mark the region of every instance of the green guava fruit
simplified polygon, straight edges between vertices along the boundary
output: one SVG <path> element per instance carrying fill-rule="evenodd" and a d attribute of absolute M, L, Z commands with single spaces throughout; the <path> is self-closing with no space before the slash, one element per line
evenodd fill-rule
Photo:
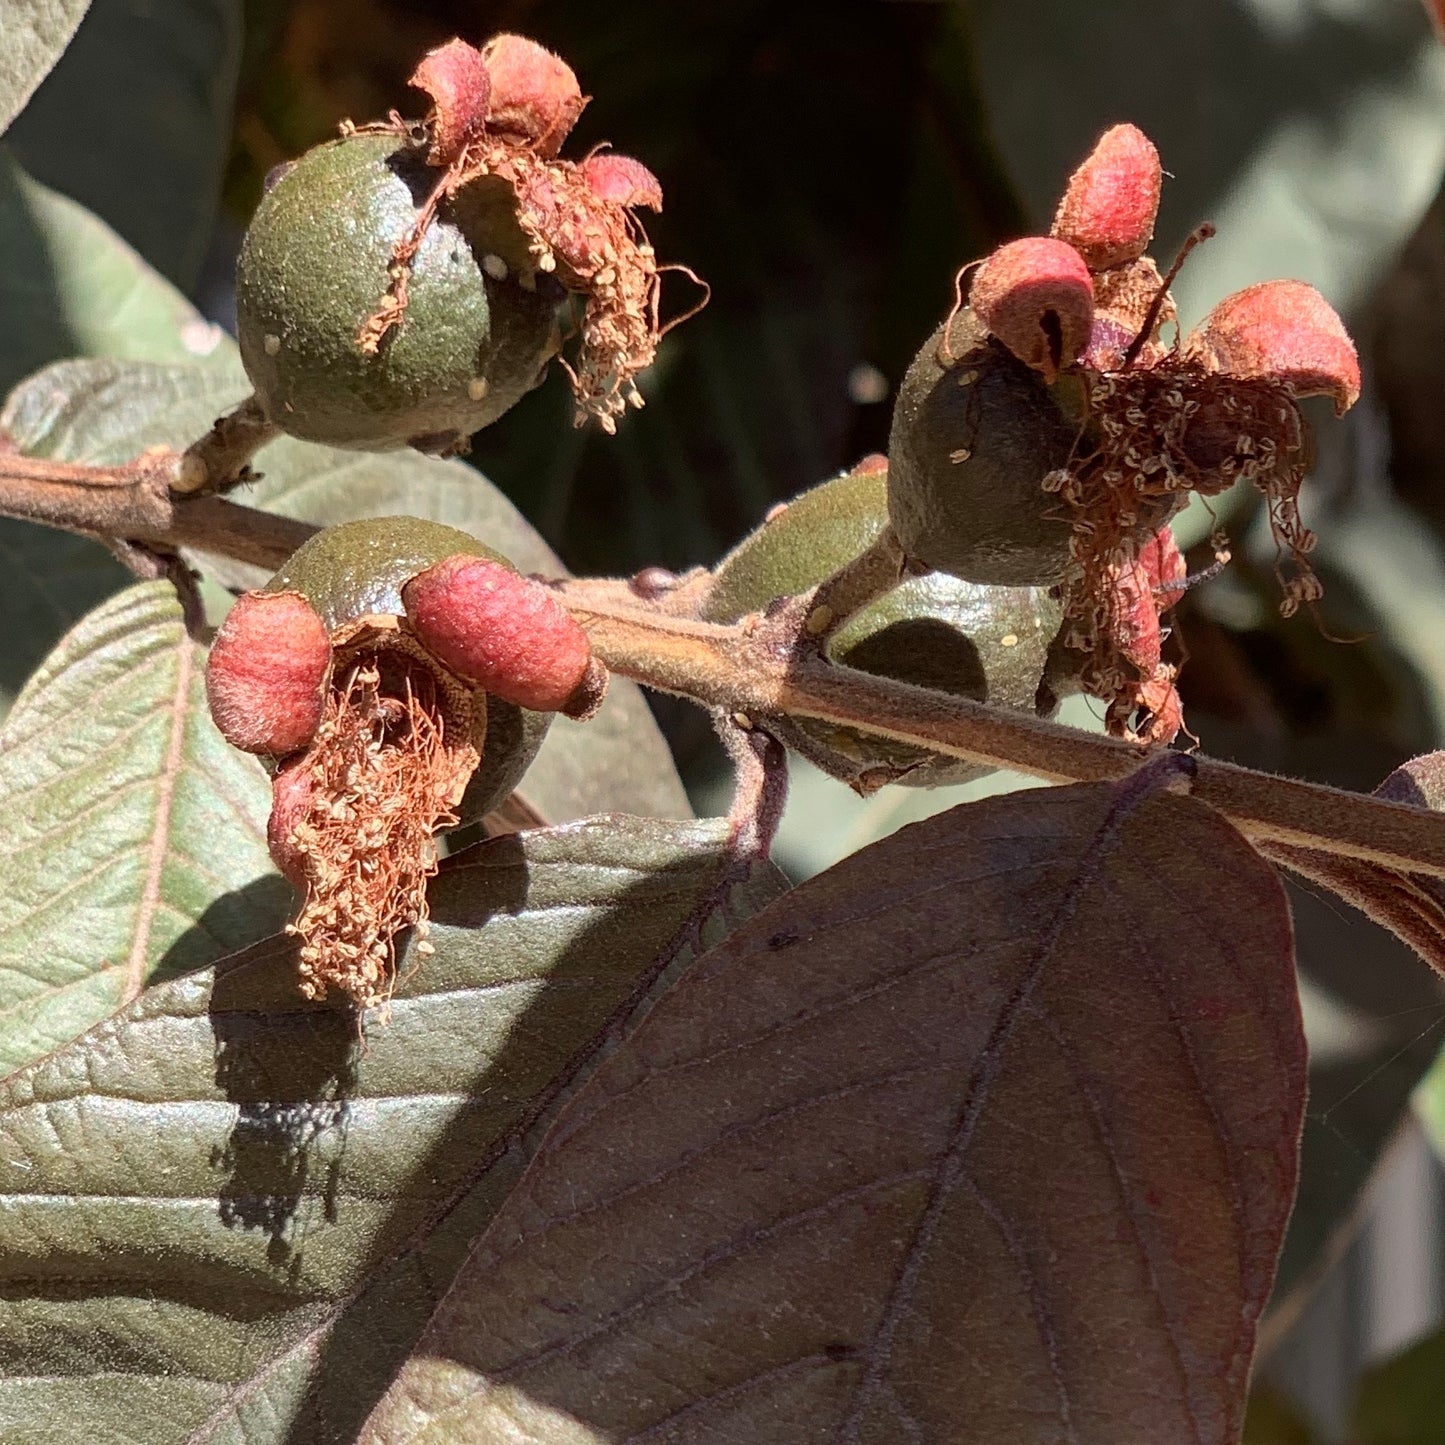
<path fill-rule="evenodd" d="M 1060 625 L 1061 607 L 1046 589 L 979 585 L 937 571 L 910 579 L 852 615 L 827 641 L 827 656 L 839 664 L 962 697 L 1033 712 L 1050 644 Z M 807 591 L 872 544 L 887 522 L 888 477 L 881 471 L 849 473 L 810 489 L 777 511 L 720 563 L 701 611 L 706 621 L 731 622 L 779 597 Z M 803 718 L 790 740 L 807 759 L 864 792 L 889 781 L 929 787 L 971 781 L 991 770 L 856 729 Z"/>
<path fill-rule="evenodd" d="M 362 350 L 357 334 L 387 293 L 393 246 L 407 234 L 440 173 L 425 162 L 425 148 L 393 135 L 356 134 L 314 147 L 283 172 L 263 197 L 244 236 L 235 280 L 238 336 L 243 363 L 266 417 L 287 433 L 308 440 L 367 451 L 411 446 L 430 453 L 457 450 L 471 434 L 495 420 L 538 382 L 558 345 L 557 309 L 564 293 L 550 277 L 528 273 L 529 288 L 504 258 L 526 252 L 520 230 L 507 205 L 442 205 L 413 262 L 403 318 L 371 355 Z"/>

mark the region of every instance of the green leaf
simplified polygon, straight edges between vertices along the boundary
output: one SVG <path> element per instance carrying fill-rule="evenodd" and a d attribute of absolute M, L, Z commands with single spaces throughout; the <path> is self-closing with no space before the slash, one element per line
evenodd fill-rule
<path fill-rule="evenodd" d="M 86 12 L 90 0 L 10 0 L 6 7 L 4 45 L 0 47 L 0 133 L 7 129 L 64 51 Z"/>
<path fill-rule="evenodd" d="M 271 788 L 258 762 L 231 749 L 214 730 L 204 698 L 203 655 L 187 636 L 169 583 L 137 585 L 105 603 L 66 637 L 19 697 L 0 734 L 0 963 L 4 978 L 0 1033 L 0 1074 L 17 1068 L 81 1033 L 158 975 L 196 967 L 277 929 L 290 905 L 290 891 L 272 870 L 264 839 Z"/>
<path fill-rule="evenodd" d="M 1305 1067 L 1285 898 L 1271 869 L 1216 813 L 1132 782 L 1050 789 L 981 802 L 919 824 L 855 855 L 763 911 L 690 969 L 565 1108 L 521 1184 L 499 1211 L 360 1439 L 366 1445 L 667 1441 L 945 1441 L 960 1445 L 1119 1445 L 1122 1440 L 1234 1445 L 1242 1422 L 1255 1322 L 1264 1305 L 1294 1186 Z"/>
<path fill-rule="evenodd" d="M 206 432 L 214 418 L 248 395 L 249 388 L 232 345 L 226 341 L 223 356 L 204 367 L 149 366 L 103 361 L 60 363 L 33 377 L 13 392 L 0 422 L 26 453 L 94 463 L 116 463 L 154 445 L 182 445 Z M 430 518 L 468 531 L 502 551 L 521 569 L 558 576 L 566 570 L 537 532 L 490 482 L 469 466 L 406 452 L 380 454 L 344 451 L 283 438 L 264 449 L 256 464 L 266 475 L 245 496 L 260 507 L 323 524 L 374 515 L 407 514 Z M 522 789 L 548 822 L 560 822 L 602 811 L 682 817 L 691 813 L 666 746 L 636 686 L 614 679 L 602 711 L 585 726 L 558 721 Z M 202 562 L 209 575 L 235 588 L 261 585 L 268 575 L 260 569 L 209 557 Z"/>
<path fill-rule="evenodd" d="M 56 358 L 87 354 L 159 361 L 183 361 L 216 346 L 221 337 L 170 284 L 157 275 L 123 240 L 83 207 L 33 180 L 0 148 L 0 311 L 8 322 L 0 338 L 0 391 Z M 0 616 L 6 617 L 6 645 L 0 665 L 0 711 L 62 633 L 97 603 L 126 585 L 130 575 L 99 544 L 15 520 L 0 519 Z"/>
<path fill-rule="evenodd" d="M 0 149 L 0 307 L 8 321 L 0 341 L 0 390 L 7 390 L 26 375 L 55 360 L 82 355 L 163 362 L 187 362 L 216 351 L 224 334 L 202 319 L 190 303 L 102 221 L 79 204 L 35 181 L 5 152 Z"/>
<path fill-rule="evenodd" d="M 385 1023 L 373 1016 L 361 1047 L 352 1014 L 298 997 L 293 950 L 279 939 L 149 991 L 93 1032 L 0 1084 L 0 1182 L 7 1213 L 0 1272 L 0 1437 L 9 1445 L 67 1445 L 94 1438 L 143 1445 L 206 1441 L 242 1445 L 344 1445 L 401 1363 L 473 1238 L 511 1187 L 557 1102 L 620 1034 L 646 992 L 782 888 L 774 869 L 743 869 L 726 853 L 722 825 L 619 820 L 496 839 L 450 861 L 431 889 L 433 953 L 403 979 Z"/>
<path fill-rule="evenodd" d="M 1352 1416 L 1350 1437 L 1351 1445 L 1445 1445 L 1445 1331 L 1438 1331 L 1367 1373 L 1361 1383 Z"/>
<path fill-rule="evenodd" d="M 242 37 L 240 0 L 94 0 L 72 43 L 6 137 L 29 172 L 100 215 L 164 275 L 188 290 L 195 285 L 212 233 L 223 170 L 231 138 L 236 76 Z"/>
<path fill-rule="evenodd" d="M 16 693 L 63 634 L 93 608 L 134 579 L 102 546 L 86 538 L 0 517 L 0 615 L 5 618 L 6 646 L 0 650 L 0 717 L 7 710 Z"/>

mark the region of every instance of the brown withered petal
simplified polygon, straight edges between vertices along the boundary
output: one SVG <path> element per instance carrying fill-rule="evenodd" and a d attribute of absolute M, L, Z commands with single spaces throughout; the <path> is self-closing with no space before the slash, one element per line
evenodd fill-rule
<path fill-rule="evenodd" d="M 1332 399 L 1337 415 L 1344 413 L 1359 397 L 1361 382 L 1358 354 L 1338 315 L 1313 286 L 1290 279 L 1255 284 L 1231 295 L 1217 305 L 1185 342 L 1185 353 L 1214 370 L 1238 377 L 1275 380 L 1286 385 L 1294 396 L 1326 395 Z"/>
<path fill-rule="evenodd" d="M 979 268 L 970 291 L 970 304 L 976 316 L 1016 357 L 1052 381 L 1063 367 L 1075 361 L 1089 341 L 1094 315 L 1093 281 L 1082 257 L 1071 245 L 1053 238 L 1029 237 L 1005 244 L 993 252 Z"/>
<path fill-rule="evenodd" d="M 634 158 L 610 152 L 602 152 L 590 156 L 581 163 L 579 170 L 589 189 L 600 199 L 626 207 L 643 206 L 660 213 L 663 205 L 661 184 L 648 168 Z"/>
<path fill-rule="evenodd" d="M 586 103 L 574 72 L 562 59 L 530 39 L 512 34 L 501 34 L 490 39 L 480 52 L 490 78 L 489 128 L 531 143 L 538 156 L 556 156 Z"/>
<path fill-rule="evenodd" d="M 1073 174 L 1056 213 L 1051 234 L 1078 250 L 1092 271 L 1105 270 L 1141 256 L 1152 238 L 1160 199 L 1162 171 L 1157 149 L 1143 132 L 1131 124 L 1121 124 L 1106 131 L 1088 157 Z"/>
<path fill-rule="evenodd" d="M 491 93 L 491 78 L 480 51 L 459 39 L 453 39 L 425 55 L 409 80 L 411 86 L 426 93 L 433 101 L 433 143 L 430 161 L 432 165 L 445 166 L 457 159 L 468 145 L 482 134 L 486 122 Z"/>

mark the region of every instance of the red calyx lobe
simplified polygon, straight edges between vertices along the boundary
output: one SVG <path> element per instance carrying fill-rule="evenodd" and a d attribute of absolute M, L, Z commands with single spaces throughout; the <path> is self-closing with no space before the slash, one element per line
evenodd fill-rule
<path fill-rule="evenodd" d="M 532 711 L 565 711 L 589 674 L 591 651 L 587 636 L 553 594 L 540 584 L 484 558 L 458 555 L 444 559 L 412 579 L 401 589 L 407 617 L 414 635 L 443 666 L 484 691 Z"/>
<path fill-rule="evenodd" d="M 1362 384 L 1357 353 L 1339 317 L 1314 287 L 1299 281 L 1281 280 L 1255 284 L 1230 296 L 1216 306 L 1186 342 L 1186 353 L 1202 358 L 1211 369 L 1242 378 L 1266 379 L 1284 383 L 1296 397 L 1324 394 L 1332 398 L 1337 416 L 1343 414 L 1358 398 Z"/>
<path fill-rule="evenodd" d="M 438 166 L 446 166 L 457 160 L 468 145 L 480 137 L 485 129 L 491 96 L 491 79 L 481 54 L 476 48 L 457 38 L 427 53 L 409 80 L 409 84 L 427 94 L 433 101 L 433 143 L 428 163 Z"/>
<path fill-rule="evenodd" d="M 282 767 L 272 779 L 273 799 L 267 833 L 269 852 L 279 872 L 299 890 L 304 890 L 307 882 L 307 855 L 296 843 L 297 829 L 309 813 L 315 792 L 309 757 L 300 757 Z"/>
<path fill-rule="evenodd" d="M 644 206 L 660 213 L 664 204 L 660 182 L 642 163 L 630 157 L 610 152 L 601 152 L 588 157 L 580 165 L 579 170 L 589 189 L 599 199 L 626 207 Z"/>
<path fill-rule="evenodd" d="M 1052 382 L 1062 368 L 1075 361 L 1089 341 L 1094 317 L 1093 281 L 1082 257 L 1068 244 L 1053 238 L 1029 237 L 1005 244 L 993 252 L 978 269 L 970 293 L 970 304 L 976 316 L 1017 358 Z"/>
<path fill-rule="evenodd" d="M 1092 271 L 1102 271 L 1142 256 L 1153 234 L 1162 184 L 1162 170 L 1157 150 L 1145 134 L 1132 124 L 1121 124 L 1105 132 L 1087 159 L 1073 173 L 1055 216 L 1051 235 L 1075 247 Z"/>
<path fill-rule="evenodd" d="M 213 641 L 205 679 L 212 717 L 227 742 L 244 751 L 282 757 L 305 746 L 314 735 L 322 715 L 324 690 L 331 662 L 331 649 L 326 627 L 307 599 L 298 592 L 251 592 L 238 599 Z"/>
<path fill-rule="evenodd" d="M 489 128 L 530 144 L 537 154 L 546 157 L 556 156 L 586 103 L 574 72 L 562 59 L 531 40 L 511 33 L 493 37 L 480 52 L 490 80 Z"/>

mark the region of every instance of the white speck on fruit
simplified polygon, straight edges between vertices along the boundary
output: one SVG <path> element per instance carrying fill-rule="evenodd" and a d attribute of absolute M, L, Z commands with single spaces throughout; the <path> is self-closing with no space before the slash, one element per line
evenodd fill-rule
<path fill-rule="evenodd" d="M 263 339 L 263 347 L 266 354 L 273 357 L 279 354 L 282 345 L 280 336 L 273 333 L 267 333 Z"/>
<path fill-rule="evenodd" d="M 467 384 L 468 395 L 474 401 L 481 401 L 487 394 L 490 385 L 485 377 L 473 377 Z"/>
<path fill-rule="evenodd" d="M 489 252 L 482 259 L 482 267 L 486 274 L 493 279 L 500 282 L 506 280 L 509 274 L 509 269 L 504 259 L 498 255 Z"/>
<path fill-rule="evenodd" d="M 1000 639 L 1000 645 L 1007 648 L 1011 648 L 1019 644 L 1020 639 L 1018 635 L 1014 633 L 1008 633 Z"/>
<path fill-rule="evenodd" d="M 956 464 L 961 464 L 969 460 L 971 453 L 970 448 L 959 448 L 950 452 L 949 457 L 951 463 Z"/>

